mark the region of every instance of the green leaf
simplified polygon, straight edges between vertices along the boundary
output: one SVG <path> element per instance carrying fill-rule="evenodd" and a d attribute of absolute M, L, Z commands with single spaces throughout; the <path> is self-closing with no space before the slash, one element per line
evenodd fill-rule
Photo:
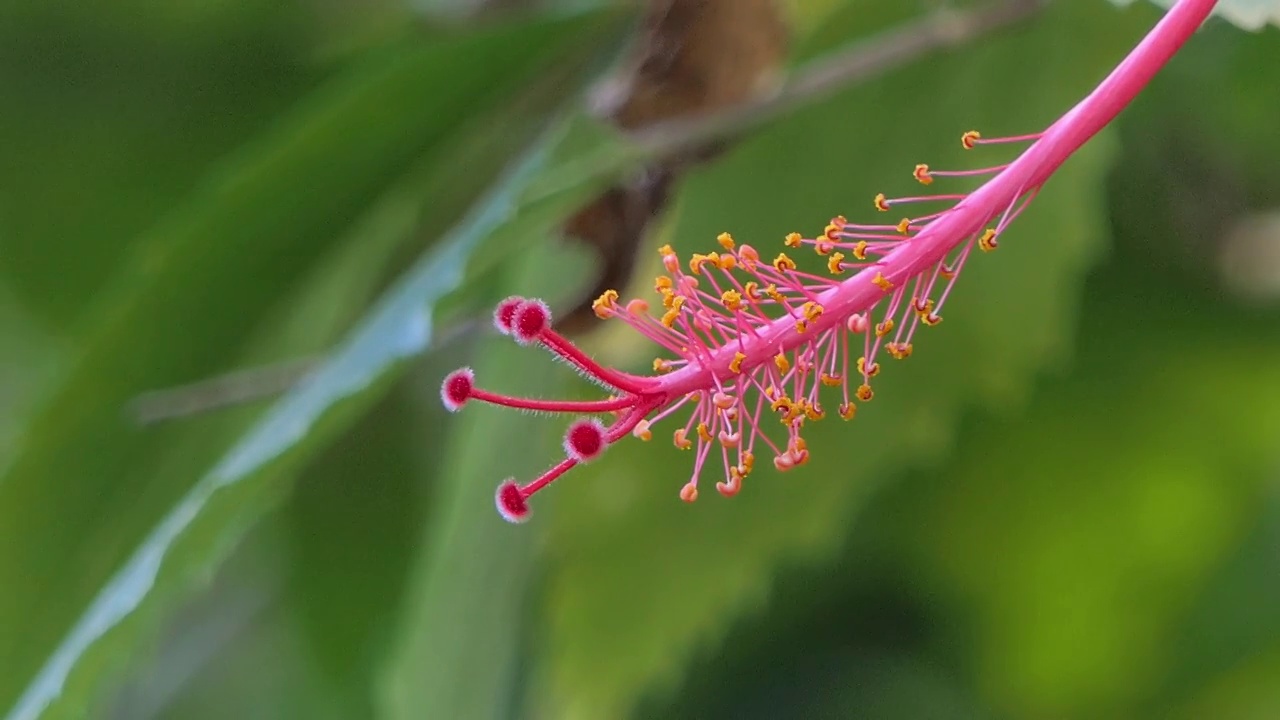
<path fill-rule="evenodd" d="M 1166 674 L 1157 695 L 1167 707 L 1183 707 L 1182 717 L 1229 717 L 1261 717 L 1280 705 L 1280 697 L 1273 683 L 1262 678 L 1273 677 L 1280 660 L 1280 619 L 1273 610 L 1280 602 L 1280 527 L 1280 495 L 1276 494 L 1277 477 L 1264 484 L 1257 507 L 1261 508 L 1260 516 L 1241 543 L 1215 568 L 1211 576 L 1204 582 L 1167 646 L 1173 659 L 1173 668 Z M 1172 717 L 1176 714 L 1165 711 L 1160 714 Z"/>
<path fill-rule="evenodd" d="M 500 29 L 471 39 L 401 47 L 369 60 L 363 68 L 323 92 L 257 144 L 154 232 L 100 304 L 84 351 L 25 434 L 20 454 L 0 484 L 0 585 L 27 589 L 0 598 L 0 664 L 8 670 L 0 683 L 0 700 L 14 718 L 80 713 L 101 676 L 137 639 L 146 613 L 190 583 L 285 488 L 289 473 L 365 406 L 399 359 L 421 351 L 432 338 L 434 303 L 457 287 L 472 249 L 515 212 L 517 194 L 543 160 L 540 155 L 527 163 L 435 254 L 422 260 L 313 379 L 276 405 L 220 460 L 224 444 L 258 415 L 254 408 L 142 432 L 121 415 L 126 402 L 140 390 L 196 377 L 248 358 L 260 361 L 326 345 L 336 322 L 358 307 L 386 268 L 375 253 L 338 240 L 370 203 L 434 151 L 438 159 L 458 159 L 438 147 L 486 109 L 547 107 L 577 86 L 569 78 L 582 67 L 582 59 L 609 30 L 616 14 L 598 14 Z M 536 101 L 512 101 L 543 70 L 551 89 L 536 82 L 526 90 Z M 361 280 L 350 286 L 346 271 L 354 265 Z M 382 248 L 395 252 L 402 235 Z M 349 287 L 353 294 L 333 294 L 334 287 Z"/>
<path fill-rule="evenodd" d="M 785 571 L 767 614 L 736 623 L 726 647 L 696 663 L 675 706 L 645 717 L 777 717 L 776 703 L 860 708 L 822 716 L 939 717 L 943 711 L 878 712 L 879 691 L 917 680 L 913 666 L 929 668 L 935 679 L 967 679 L 942 705 L 953 711 L 982 706 L 994 717 L 1266 717 L 1276 698 L 1265 673 L 1275 668 L 1280 629 L 1273 607 L 1280 601 L 1280 497 L 1276 492 L 1277 389 L 1280 316 L 1274 311 L 1239 317 L 1239 309 L 1146 269 L 1142 258 L 1124 257 L 1090 279 L 1084 313 L 1092 320 L 1071 374 L 1042 381 L 1027 412 L 1004 418 L 977 411 L 967 416 L 957 450 L 937 469 L 908 473 L 873 497 L 836 566 Z M 875 656 L 869 667 L 848 667 L 848 657 Z M 908 695 L 917 702 L 928 699 L 927 685 Z M 1205 356 L 1205 347 L 1219 349 L 1228 360 Z"/>
<path fill-rule="evenodd" d="M 783 476 L 764 470 L 751 477 L 741 495 L 728 502 L 711 493 L 691 507 L 678 502 L 677 491 L 689 472 L 690 459 L 662 443 L 621 442 L 605 459 L 559 482 L 548 579 L 539 709 L 551 718 L 589 718 L 625 716 L 639 694 L 671 688 L 692 654 L 714 646 L 734 616 L 763 604 L 778 564 L 823 562 L 844 537 L 861 501 L 882 477 L 927 460 L 948 446 L 960 408 L 979 403 L 1001 408 L 1021 399 L 1035 373 L 1061 355 L 1071 331 L 1080 278 L 1105 236 L 1101 182 L 1108 168 L 1107 139 L 1100 138 L 1061 170 L 995 254 L 967 267 L 943 325 L 921 336 L 911 361 L 886 367 L 874 403 L 865 407 L 852 427 L 831 419 L 815 426 L 808 442 L 814 458 L 807 467 Z M 987 39 L 961 54 L 939 57 L 844 94 L 760 134 L 723 162 L 691 179 L 682 199 L 685 213 L 674 236 L 678 251 L 708 248 L 720 230 L 765 249 L 793 228 L 821 228 L 830 216 L 868 217 L 874 192 L 911 191 L 911 165 L 924 160 L 939 168 L 967 168 L 986 160 L 961 155 L 959 133 L 974 127 L 997 135 L 1042 129 L 1088 90 L 1147 28 L 1122 24 L 1104 7 L 1060 2 L 1026 30 Z M 636 362 L 637 342 L 620 332 L 602 336 L 599 351 L 611 360 Z"/>
<path fill-rule="evenodd" d="M 1280 113 L 1280 96 L 1269 90 L 1280 83 L 1280 46 L 1273 34 L 1247 35 L 1221 24 L 1203 29 L 1163 72 L 1164 81 L 1149 89 L 1118 122 L 1126 156 L 1117 167 L 1114 182 L 1126 191 L 1116 194 L 1116 236 L 1126 244 L 1141 243 L 1148 262 L 1179 272 L 1192 286 L 1210 283 L 1223 263 L 1225 237 L 1245 213 L 1271 211 L 1280 192 L 1280 180 L 1274 171 L 1274 158 L 1280 151 L 1280 134 L 1275 133 L 1271 119 Z M 1216 255 L 1213 269 L 1206 271 L 1206 256 Z M 1266 263 L 1254 263 L 1253 269 L 1266 275 Z"/>
<path fill-rule="evenodd" d="M 477 683 L 499 682 L 506 671 L 502 657 L 475 663 L 448 662 L 432 671 L 431 687 L 451 699 L 425 701 L 420 665 L 440 662 L 430 643 L 439 633 L 466 632 L 478 637 L 504 628 L 508 640 L 518 639 L 518 617 L 501 614 L 511 606 L 497 602 L 491 611 L 499 616 L 463 624 L 437 625 L 458 606 L 474 603 L 466 564 L 456 573 L 459 545 L 470 547 L 462 557 L 485 568 L 504 566 L 511 572 L 496 582 L 516 594 L 527 569 L 507 562 L 526 558 L 506 543 L 487 543 L 493 520 L 492 487 L 479 479 L 501 472 L 486 473 L 449 442 L 462 431 L 447 421 L 433 386 L 428 409 L 419 409 L 415 420 L 356 432 L 376 433 L 379 441 L 344 441 L 331 460 L 316 460 L 304 481 L 324 485 L 313 490 L 328 499 L 331 493 L 366 494 L 370 483 L 379 488 L 372 496 L 340 503 L 326 502 L 303 491 L 290 511 L 307 537 L 297 537 L 304 585 L 294 586 L 312 641 L 333 682 L 359 694 L 372 692 L 362 685 L 383 675 L 380 703 L 412 715 L 419 706 L 470 703 L 461 718 L 488 715 L 480 706 L 507 701 L 488 692 L 461 692 Z M 592 277 L 585 258 L 558 248 L 553 236 L 565 216 L 638 157 L 619 135 L 586 116 L 572 115 L 557 131 L 546 157 L 517 198 L 519 222 L 500 229 L 493 249 L 470 261 L 467 309 L 487 318 L 492 302 L 518 288 L 554 302 L 576 302 L 583 289 L 569 279 Z M 494 351 L 474 348 L 477 333 L 462 320 L 461 338 L 412 372 L 412 379 L 434 386 L 448 371 L 466 363 L 468 356 L 489 357 Z M 407 431 L 412 434 L 412 457 L 429 465 L 409 480 L 390 468 L 413 463 L 402 451 L 369 452 L 369 445 L 383 445 Z M 386 610 L 396 604 L 407 585 L 418 600 L 407 602 L 404 620 Z M 430 459 L 447 454 L 464 468 L 438 476 L 443 464 Z M 498 655 L 511 652 L 512 644 L 472 642 L 476 653 L 490 647 Z M 488 149 L 504 130 L 477 132 Z M 423 482 L 434 489 L 426 509 L 417 495 Z M 353 462 L 362 468 L 358 479 L 340 470 Z M 397 392 L 420 394 L 417 387 L 401 387 Z M 466 678 L 452 678 L 450 671 L 465 671 Z M 487 569 L 481 585 L 495 580 Z M 389 648 L 395 650 L 389 662 L 382 662 Z M 418 526 L 428 528 L 419 543 Z M 384 544 L 370 552 L 369 542 Z M 488 302 L 476 309 L 475 299 Z"/>
<path fill-rule="evenodd" d="M 1245 313 L 1154 275 L 1138 265 L 1120 263 L 1091 280 L 1085 312 L 1090 330 L 1072 376 L 1046 384 L 1028 414 L 1015 420 L 979 419 L 966 429 L 960 452 L 924 487 L 916 487 L 897 541 L 919 559 L 917 582 L 972 622 L 974 643 L 964 660 L 973 667 L 978 687 L 996 710 L 1010 716 L 1136 717 L 1167 714 L 1146 712 L 1143 704 L 1205 681 L 1185 671 L 1210 659 L 1205 654 L 1239 649 L 1241 638 L 1275 629 L 1264 625 L 1232 632 L 1220 605 L 1213 614 L 1213 642 L 1196 642 L 1181 629 L 1199 596 L 1223 579 L 1217 568 L 1232 557 L 1271 506 L 1280 408 L 1272 400 L 1280 390 L 1280 334 L 1256 329 L 1276 328 L 1276 313 Z M 1248 593 L 1274 593 L 1273 582 L 1259 576 Z M 1237 600 L 1236 611 L 1251 607 Z"/>
<path fill-rule="evenodd" d="M 1214 12 L 1240 28 L 1253 31 L 1261 30 L 1269 23 L 1280 27 L 1280 0 L 1221 0 Z M 1174 4 L 1175 0 L 1153 0 L 1157 4 L 1170 9 Z M 1112 0 L 1113 3 L 1123 6 L 1131 4 L 1134 0 Z"/>
<path fill-rule="evenodd" d="M 89 8 L 76 3 L 19 0 L 0 7 L 0 138 L 7 149 L 0 164 L 0 273 L 33 315 L 65 332 L 72 329 L 143 231 L 161 214 L 181 202 L 220 159 L 263 130 L 315 86 L 327 72 L 308 63 L 301 38 L 310 19 L 299 4 L 252 0 L 184 4 L 122 1 Z"/>
<path fill-rule="evenodd" d="M 499 482 L 514 472 L 531 473 L 545 454 L 558 444 L 559 427 L 543 427 L 531 433 L 527 416 L 477 404 L 448 424 L 450 443 L 438 459 L 440 491 L 427 528 L 399 636 L 384 675 L 380 695 L 382 715 L 392 718 L 421 718 L 426 710 L 434 717 L 483 719 L 513 717 L 519 701 L 518 662 L 525 637 L 523 628 L 532 597 L 528 587 L 535 567 L 537 542 L 531 542 L 530 526 L 512 527 L 496 513 L 493 496 Z M 478 377 L 490 379 L 505 392 L 558 395 L 573 375 L 556 363 L 530 362 L 537 349 L 519 347 L 507 337 L 481 339 L 472 350 L 472 366 Z M 564 280 L 577 274 L 570 272 L 574 258 L 561 251 L 545 249 L 524 263 L 508 268 L 501 279 L 555 304 L 582 290 Z"/>
<path fill-rule="evenodd" d="M 439 502 L 434 494 L 443 479 L 436 476 L 437 458 L 443 453 L 449 434 L 429 431 L 443 425 L 445 412 L 432 389 L 458 353 L 441 351 L 408 372 L 383 401 L 329 447 L 320 452 L 299 475 L 294 492 L 282 515 L 290 543 L 286 571 L 288 583 L 282 603 L 290 624 L 306 637 L 312 661 L 319 669 L 331 694 L 345 699 L 343 716 L 373 717 L 373 683 L 383 658 L 398 639 L 399 614 L 413 608 L 401 606 L 410 567 L 420 550 L 418 540 L 429 512 Z"/>

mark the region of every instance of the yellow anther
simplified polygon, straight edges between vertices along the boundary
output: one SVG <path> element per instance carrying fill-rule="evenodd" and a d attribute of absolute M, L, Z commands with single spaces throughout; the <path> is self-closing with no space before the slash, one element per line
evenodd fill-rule
<path fill-rule="evenodd" d="M 735 290 L 725 290 L 721 296 L 721 301 L 724 307 L 730 311 L 736 311 L 741 308 L 742 298 L 741 294 Z"/>
<path fill-rule="evenodd" d="M 790 369 L 790 363 L 785 353 L 781 352 L 774 357 L 774 362 L 780 372 L 785 373 Z"/>
<path fill-rule="evenodd" d="M 679 307 L 673 307 L 665 313 L 664 313 L 661 319 L 661 324 L 668 328 L 673 328 L 676 321 L 679 316 Z M 682 300 L 682 298 L 677 298 L 677 300 Z"/>
<path fill-rule="evenodd" d="M 842 380 L 841 375 L 822 373 L 820 377 L 821 384 L 831 387 L 837 386 L 841 384 Z"/>
<path fill-rule="evenodd" d="M 674 368 L 670 361 L 662 358 L 655 358 L 652 366 L 654 372 L 663 373 L 669 372 Z"/>
<path fill-rule="evenodd" d="M 648 420 L 641 420 L 632 431 L 633 435 L 646 443 L 652 439 L 651 425 Z"/>
<path fill-rule="evenodd" d="M 904 235 L 908 234 L 911 228 L 911 222 L 909 218 L 904 218 L 897 224 L 896 228 L 898 232 Z"/>
<path fill-rule="evenodd" d="M 670 309 L 674 307 L 676 302 L 677 297 L 673 291 L 668 289 L 663 289 L 659 291 L 662 297 L 662 302 L 663 306 Z"/>
<path fill-rule="evenodd" d="M 917 164 L 913 172 L 915 179 L 922 184 L 927 185 L 931 184 L 933 181 L 928 164 Z"/>
<path fill-rule="evenodd" d="M 741 457 L 740 467 L 744 476 L 749 475 L 754 466 L 754 455 L 749 452 L 744 452 Z"/>
<path fill-rule="evenodd" d="M 733 270 L 737 265 L 737 259 L 734 255 L 726 253 L 719 256 L 718 267 L 723 270 Z"/>
<path fill-rule="evenodd" d="M 852 251 L 853 255 L 857 260 L 862 261 L 867 259 L 866 251 L 867 252 L 868 245 L 867 241 L 863 240 L 856 244 Z"/>
<path fill-rule="evenodd" d="M 746 474 L 737 466 L 731 466 L 729 469 L 729 475 L 734 484 L 740 484 Z"/>
<path fill-rule="evenodd" d="M 757 282 L 753 281 L 748 281 L 743 288 L 743 292 L 748 299 L 753 302 L 759 301 L 760 297 L 758 293 L 759 286 Z"/>
<path fill-rule="evenodd" d="M 791 232 L 784 237 L 784 245 L 794 248 L 799 248 L 801 245 L 802 237 L 799 233 Z"/>
<path fill-rule="evenodd" d="M 894 284 L 882 275 L 881 273 L 877 272 L 872 281 L 876 285 L 883 291 L 888 292 L 894 288 Z"/>
<path fill-rule="evenodd" d="M 658 249 L 658 253 L 663 256 L 674 255 L 674 251 L 671 245 L 665 244 Z"/>
<path fill-rule="evenodd" d="M 717 236 L 717 242 L 726 250 L 733 250 L 735 246 L 734 240 L 731 234 L 727 232 L 723 232 Z"/>
<path fill-rule="evenodd" d="M 718 254 L 712 253 L 704 255 L 695 253 L 691 257 L 689 261 L 690 272 L 696 275 L 700 273 L 703 264 L 708 262 L 714 265 L 718 265 Z"/>
<path fill-rule="evenodd" d="M 981 134 L 975 130 L 971 130 L 963 133 L 961 140 L 962 147 L 967 150 L 973 149 L 977 143 L 981 138 Z"/>
<path fill-rule="evenodd" d="M 856 395 L 858 399 L 864 402 L 870 401 L 875 396 L 871 388 L 868 384 L 861 384 L 856 391 Z"/>
<path fill-rule="evenodd" d="M 746 354 L 737 351 L 734 356 L 729 365 L 729 369 L 734 373 L 740 373 L 742 364 L 746 358 Z"/>
<path fill-rule="evenodd" d="M 696 431 L 701 441 L 710 443 L 713 439 L 706 424 L 700 422 L 696 427 Z"/>
<path fill-rule="evenodd" d="M 781 272 L 796 270 L 796 265 L 794 261 L 788 257 L 785 253 L 781 253 L 773 260 L 772 264 L 774 268 Z"/>
<path fill-rule="evenodd" d="M 914 304 L 915 311 L 920 318 L 924 318 L 931 314 L 935 306 L 935 300 L 927 298 L 921 302 L 917 300 Z"/>
<path fill-rule="evenodd" d="M 823 307 L 819 304 L 813 301 L 808 301 L 802 305 L 801 310 L 803 317 L 796 322 L 797 331 L 802 333 L 806 331 L 809 325 L 823 314 Z"/>
<path fill-rule="evenodd" d="M 867 378 L 874 377 L 880 373 L 880 365 L 877 363 L 872 363 L 868 366 L 865 357 L 860 357 L 857 361 L 857 372 Z"/>
<path fill-rule="evenodd" d="M 901 343 L 891 342 L 886 345 L 886 350 L 894 359 L 903 360 L 910 356 L 913 348 L 910 343 Z"/>
<path fill-rule="evenodd" d="M 842 262 L 845 256 L 841 253 L 837 252 L 831 255 L 828 259 L 827 267 L 829 272 L 834 275 L 842 274 L 844 267 Z"/>
<path fill-rule="evenodd" d="M 874 199 L 874 204 L 877 210 L 883 212 L 887 212 L 890 208 L 889 202 L 883 193 L 878 193 Z"/>
<path fill-rule="evenodd" d="M 790 407 L 780 420 L 783 425 L 789 425 L 798 420 L 802 421 L 806 414 L 807 402 L 804 398 L 798 398 Z"/>
<path fill-rule="evenodd" d="M 603 292 L 592 304 L 592 308 L 597 317 L 601 319 L 606 319 L 613 316 L 616 311 L 619 295 L 616 290 L 610 289 Z"/>
<path fill-rule="evenodd" d="M 851 420 L 855 417 L 857 408 L 851 403 L 842 403 L 838 408 L 838 413 L 843 420 L 847 421 Z"/>
<path fill-rule="evenodd" d="M 895 324 L 894 320 L 890 318 L 886 318 L 883 322 L 877 324 L 875 330 L 877 337 L 884 337 L 894 330 Z"/>
<path fill-rule="evenodd" d="M 654 290 L 660 293 L 665 290 L 671 290 L 673 286 L 673 282 L 671 278 L 667 276 L 659 276 L 655 278 Z"/>
<path fill-rule="evenodd" d="M 943 319 L 941 316 L 935 313 L 930 313 L 927 315 L 922 317 L 921 320 L 926 326 L 935 326 L 941 323 Z"/>
<path fill-rule="evenodd" d="M 770 406 L 772 411 L 785 415 L 790 413 L 793 407 L 793 402 L 784 394 L 773 400 Z"/>
<path fill-rule="evenodd" d="M 778 396 L 779 392 L 775 385 L 770 385 L 764 389 L 764 394 L 766 399 L 773 400 Z"/>
<path fill-rule="evenodd" d="M 673 434 L 673 443 L 678 449 L 687 450 L 692 447 L 692 441 L 688 440 L 685 428 L 679 428 Z"/>
<path fill-rule="evenodd" d="M 996 232 L 992 229 L 986 229 L 980 237 L 978 241 L 980 249 L 984 252 L 990 252 L 994 250 L 998 247 L 998 243 L 996 239 Z"/>
<path fill-rule="evenodd" d="M 942 278 L 947 279 L 954 279 L 956 276 L 956 271 L 949 266 L 943 265 L 939 270 L 939 274 Z"/>
<path fill-rule="evenodd" d="M 770 283 L 764 290 L 766 295 L 776 302 L 781 303 L 785 302 L 785 297 L 783 295 L 777 288 L 776 284 Z"/>
<path fill-rule="evenodd" d="M 833 243 L 826 240 L 815 242 L 814 249 L 816 254 L 820 256 L 826 256 L 830 254 L 835 247 Z"/>
<path fill-rule="evenodd" d="M 811 404 L 806 407 L 805 411 L 806 417 L 811 421 L 816 422 L 825 418 L 825 412 L 816 404 Z"/>

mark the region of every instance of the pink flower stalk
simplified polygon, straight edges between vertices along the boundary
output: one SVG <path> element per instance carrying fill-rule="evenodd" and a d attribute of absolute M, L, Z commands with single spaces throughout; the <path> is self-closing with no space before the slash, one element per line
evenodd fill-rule
<path fill-rule="evenodd" d="M 661 315 L 654 317 L 643 299 L 620 303 L 617 291 L 607 291 L 593 304 L 598 317 L 622 320 L 671 355 L 654 361 L 654 376 L 639 376 L 601 366 L 553 329 L 550 310 L 540 301 L 513 297 L 501 302 L 494 315 L 496 328 L 523 344 L 539 344 L 609 391 L 609 398 L 593 401 L 557 401 L 510 397 L 477 388 L 473 372 L 465 367 L 445 377 L 441 399 L 454 412 L 471 400 L 537 412 L 578 415 L 564 437 L 565 458 L 526 485 L 509 479 L 498 487 L 496 504 L 503 517 L 516 523 L 528 518 L 530 497 L 579 464 L 591 461 L 628 433 L 649 441 L 656 426 L 684 410 L 687 419 L 671 423 L 674 445 L 694 452 L 693 473 L 678 494 L 688 503 L 697 499 L 699 475 L 714 453 L 724 469 L 716 488 L 725 497 L 738 494 L 762 447 L 771 453 L 773 465 L 782 472 L 807 463 L 810 454 L 801 433 L 806 422 L 818 422 L 829 413 L 819 390 L 830 387 L 835 414 L 848 421 L 873 395 L 871 381 L 880 371 L 882 354 L 902 360 L 911 354 L 917 330 L 942 322 L 941 310 L 973 250 L 994 251 L 1000 237 L 1065 160 L 1116 117 L 1189 38 L 1212 11 L 1217 0 L 1181 0 L 1095 90 L 1040 134 L 989 139 L 972 130 L 961 137 L 965 149 L 993 143 L 1022 143 L 1030 146 L 1010 163 L 976 170 L 945 172 L 918 165 L 913 175 L 924 185 L 956 175 L 991 177 L 972 193 L 874 199 L 881 212 L 928 202 L 953 202 L 945 211 L 910 215 L 893 224 L 855 224 L 836 216 L 815 239 L 789 234 L 783 244 L 794 253 L 809 247 L 826 261 L 826 274 L 803 272 L 785 251 L 770 258 L 722 233 L 717 252 L 693 255 L 685 267 L 668 245 L 660 249 L 666 274 L 657 278 L 655 289 L 663 302 Z M 765 429 L 781 425 L 776 442 Z"/>

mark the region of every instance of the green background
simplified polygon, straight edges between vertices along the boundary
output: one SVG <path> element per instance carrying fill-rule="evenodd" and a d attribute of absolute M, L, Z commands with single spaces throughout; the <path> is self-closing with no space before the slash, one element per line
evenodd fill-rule
<path fill-rule="evenodd" d="M 678 502 L 690 459 L 664 443 L 623 442 L 538 497 L 533 522 L 515 527 L 495 515 L 491 493 L 504 476 L 531 477 L 556 459 L 563 422 L 478 406 L 452 417 L 439 408 L 439 378 L 463 363 L 507 393 L 591 395 L 566 367 L 487 332 L 488 308 L 506 294 L 540 295 L 564 309 L 592 282 L 595 258 L 557 237 L 557 224 L 603 186 L 634 171 L 644 152 L 582 114 L 584 88 L 609 68 L 637 19 L 629 7 L 571 1 L 481 22 L 435 2 L 17 0 L 0 6 L 0 706 L 6 718 L 1189 718 L 1266 718 L 1280 713 L 1280 183 L 1273 169 L 1280 154 L 1280 34 L 1210 22 L 1125 114 L 1063 167 L 993 253 L 967 266 L 942 325 L 923 334 L 909 363 L 891 363 L 854 424 L 822 423 L 807 433 L 814 461 L 794 473 L 756 472 L 737 498 Z M 959 133 L 1018 134 L 1044 128 L 1094 85 L 1161 15 L 1156 7 L 1058 0 L 1025 22 L 793 107 L 682 180 L 645 246 L 633 293 L 644 292 L 660 243 L 700 252 L 723 230 L 763 248 L 793 229 L 813 233 L 835 214 L 869 218 L 873 194 L 910 192 L 912 166 L 972 167 Z M 791 2 L 795 67 L 927 14 L 935 2 Z M 147 425 L 134 415 L 145 392 L 301 360 L 314 370 L 291 390 Z M 602 361 L 642 371 L 655 351 L 623 328 L 607 325 L 579 339 Z"/>

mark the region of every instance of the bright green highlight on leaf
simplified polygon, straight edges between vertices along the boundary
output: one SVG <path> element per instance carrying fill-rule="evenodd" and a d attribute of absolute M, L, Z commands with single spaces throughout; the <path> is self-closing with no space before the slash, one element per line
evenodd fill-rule
<path fill-rule="evenodd" d="M 279 494 L 288 471 L 302 456 L 286 452 L 305 439 L 313 448 L 329 426 L 332 404 L 357 394 L 365 403 L 397 360 L 422 351 L 433 336 L 432 305 L 460 284 L 471 252 L 518 208 L 516 197 L 540 163 L 534 154 L 506 188 L 406 278 L 316 378 L 285 399 L 219 460 L 219 447 L 165 426 L 149 436 L 128 424 L 127 403 L 137 392 L 218 369 L 217 362 L 234 360 L 235 339 L 284 298 L 267 295 L 293 287 L 287 280 L 246 286 L 254 290 L 229 293 L 216 314 L 201 313 L 201 352 L 181 341 L 192 314 L 175 297 L 202 308 L 228 277 L 304 276 L 357 209 L 374 200 L 428 151 L 449 158 L 450 148 L 432 142 L 466 140 L 458 131 L 477 112 L 516 107 L 530 113 L 558 96 L 533 80 L 531 104 L 518 89 L 542 72 L 563 95 L 592 45 L 584 37 L 602 38 L 615 28 L 616 13 L 604 13 L 479 34 L 476 38 L 390 48 L 316 95 L 289 123 L 244 149 L 244 161 L 210 183 L 144 241 L 103 301 L 83 353 L 23 437 L 26 442 L 0 485 L 0 513 L 7 552 L 0 556 L 0 578 L 41 591 L 4 597 L 0 615 L 17 636 L 0 646 L 0 661 L 9 669 L 0 691 L 14 718 L 39 717 L 55 698 L 74 698 L 57 707 L 72 713 L 96 688 L 102 669 L 117 665 L 118 650 L 85 661 L 85 653 L 110 631 L 114 641 L 145 635 L 145 622 L 119 624 L 164 586 L 185 584 Z M 206 438 L 227 441 L 227 422 L 213 435 L 204 420 Z M 154 353 L 145 373 L 139 373 L 139 352 Z M 162 437 L 188 452 L 166 454 Z M 306 344 L 326 347 L 333 329 Z M 303 193 L 304 201 L 276 191 L 279 186 Z M 94 672 L 70 675 L 84 661 Z M 112 539 L 109 546 L 93 541 L 95 533 Z M 236 413 L 246 424 L 255 413 Z M 19 549 L 41 548 L 40 556 Z"/>

